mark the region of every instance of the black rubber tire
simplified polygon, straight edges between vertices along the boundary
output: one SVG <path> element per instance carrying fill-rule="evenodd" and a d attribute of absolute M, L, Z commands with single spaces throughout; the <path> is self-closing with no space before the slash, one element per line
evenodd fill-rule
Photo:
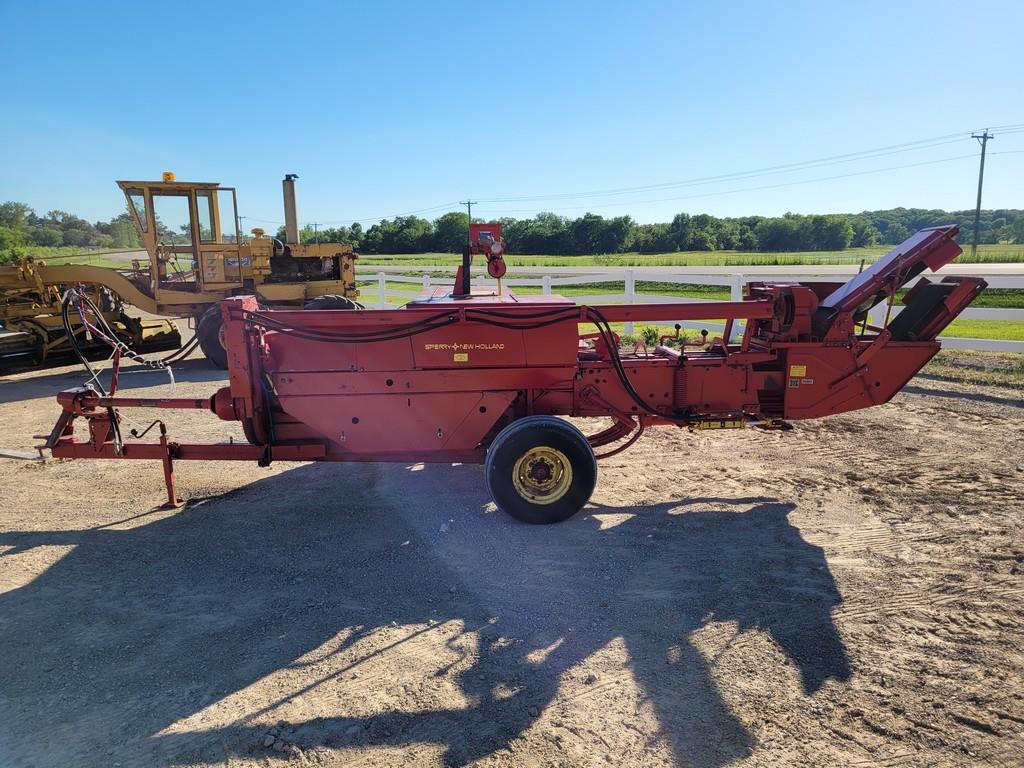
<path fill-rule="evenodd" d="M 199 340 L 200 347 L 207 359 L 219 368 L 227 369 L 227 354 L 221 340 L 222 317 L 219 304 L 214 304 L 199 319 L 196 334 Z"/>
<path fill-rule="evenodd" d="M 338 295 L 323 295 L 314 298 L 306 302 L 303 309 L 308 311 L 329 310 L 346 310 L 365 309 L 362 305 L 355 301 L 344 296 Z"/>
<path fill-rule="evenodd" d="M 586 438 L 576 427 L 564 420 L 551 416 L 532 416 L 515 421 L 500 431 L 488 449 L 484 467 L 485 480 L 490 493 L 499 508 L 521 522 L 532 524 L 551 524 L 567 520 L 584 507 L 592 495 L 597 479 L 597 464 L 593 450 Z M 550 503 L 536 503 L 520 494 L 512 480 L 516 462 L 529 450 L 538 447 L 549 447 L 560 451 L 568 461 L 572 471 L 572 478 L 568 489 L 562 497 Z"/>

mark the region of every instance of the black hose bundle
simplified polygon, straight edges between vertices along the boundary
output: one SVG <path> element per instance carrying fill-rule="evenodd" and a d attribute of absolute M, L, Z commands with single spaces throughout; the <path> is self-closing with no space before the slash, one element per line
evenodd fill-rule
<path fill-rule="evenodd" d="M 99 379 L 99 373 L 94 370 L 79 342 L 70 314 L 72 305 L 77 309 L 82 326 L 109 346 L 118 356 L 128 358 L 151 369 L 167 371 L 173 386 L 174 378 L 169 363 L 182 359 L 192 352 L 198 344 L 198 339 L 195 335 L 182 347 L 161 359 L 150 360 L 136 352 L 119 338 L 117 334 L 110 326 L 100 309 L 79 285 L 68 289 L 62 298 L 61 307 L 61 315 L 64 329 L 70 346 L 91 376 L 100 394 L 107 395 Z M 93 318 L 92 323 L 88 317 L 90 313 Z"/>

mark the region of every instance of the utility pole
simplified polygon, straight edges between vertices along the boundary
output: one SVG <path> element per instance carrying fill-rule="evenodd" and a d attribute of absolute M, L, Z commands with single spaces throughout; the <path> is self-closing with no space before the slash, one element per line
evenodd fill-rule
<path fill-rule="evenodd" d="M 318 245 L 318 223 L 314 221 L 313 225 L 314 231 L 314 240 Z"/>
<path fill-rule="evenodd" d="M 471 232 L 469 226 L 472 220 L 471 209 L 472 205 L 477 203 L 477 201 L 468 200 L 460 202 L 461 205 L 466 205 L 468 218 L 467 223 L 467 242 L 472 243 Z"/>
<path fill-rule="evenodd" d="M 974 220 L 974 229 L 972 245 L 972 261 L 976 258 L 978 244 L 979 240 L 980 220 L 984 169 L 987 143 L 988 140 L 994 138 L 987 129 L 981 134 L 972 134 L 972 137 L 979 141 L 981 149 L 979 175 L 976 208 Z"/>

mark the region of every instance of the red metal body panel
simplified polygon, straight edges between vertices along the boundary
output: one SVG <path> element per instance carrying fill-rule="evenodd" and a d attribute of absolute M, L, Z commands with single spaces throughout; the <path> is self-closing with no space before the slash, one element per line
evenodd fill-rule
<path fill-rule="evenodd" d="M 932 283 L 924 279 L 906 295 L 904 313 L 880 329 L 866 324 L 866 309 L 892 295 L 927 266 L 940 267 L 956 255 L 955 226 L 920 232 L 846 285 L 751 284 L 745 301 L 586 307 L 557 296 L 425 294 L 403 309 L 375 311 L 261 311 L 252 297 L 222 301 L 230 384 L 206 400 L 153 400 L 101 397 L 88 390 L 70 390 L 58 398 L 64 413 L 46 443 L 56 457 L 162 459 L 173 502 L 172 459 L 297 459 L 355 461 L 483 461 L 491 439 L 504 426 L 524 416 L 548 414 L 610 417 L 613 426 L 590 437 L 594 446 L 606 444 L 650 425 L 665 424 L 703 428 L 826 416 L 887 402 L 939 349 L 935 336 L 985 287 L 981 279 L 961 278 Z M 163 434 L 159 443 L 124 443 L 118 434 L 116 407 L 208 408 L 221 418 L 241 421 L 250 444 L 202 445 L 172 443 Z M 742 337 L 732 342 L 730 332 L 700 349 L 623 352 L 607 323 L 709 319 L 746 320 Z M 77 439 L 72 426 L 79 417 L 89 422 L 89 439 Z"/>

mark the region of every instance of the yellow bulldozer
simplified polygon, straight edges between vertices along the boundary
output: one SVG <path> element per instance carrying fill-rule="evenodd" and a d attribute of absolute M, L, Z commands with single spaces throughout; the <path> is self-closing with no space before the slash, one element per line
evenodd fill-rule
<path fill-rule="evenodd" d="M 247 240 L 242 238 L 234 188 L 208 182 L 178 182 L 172 173 L 164 173 L 161 181 L 117 181 L 149 259 L 125 259 L 125 269 L 78 264 L 49 265 L 29 258 L 0 268 L 0 348 L 0 369 L 30 368 L 67 361 L 72 351 L 68 330 L 75 334 L 78 350 L 100 355 L 110 352 L 106 345 L 91 342 L 87 328 L 75 312 L 62 312 L 62 296 L 69 287 L 78 285 L 104 314 L 104 318 L 124 343 L 140 353 L 179 349 L 182 339 L 174 321 L 160 318 L 189 318 L 197 342 L 208 359 L 220 367 L 227 367 L 217 301 L 236 294 L 255 294 L 265 306 L 297 306 L 309 309 L 348 309 L 358 307 L 354 263 L 357 257 L 349 243 L 300 243 L 294 173 L 283 179 L 285 238 L 283 242 L 257 228 Z"/>

